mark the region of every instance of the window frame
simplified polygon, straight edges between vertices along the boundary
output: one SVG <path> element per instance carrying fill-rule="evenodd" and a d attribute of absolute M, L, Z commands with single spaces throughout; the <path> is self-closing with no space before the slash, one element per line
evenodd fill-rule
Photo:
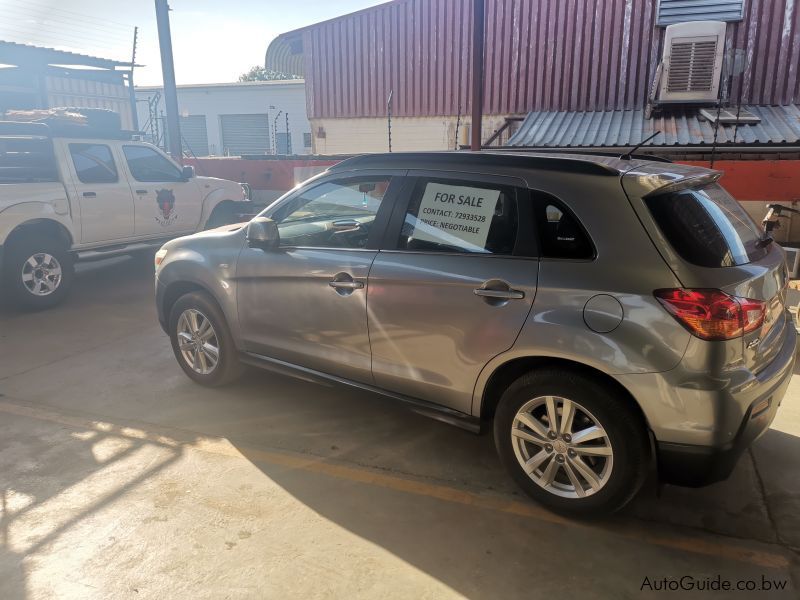
<path fill-rule="evenodd" d="M 122 157 L 124 158 L 126 168 L 132 179 L 141 183 L 184 183 L 188 180 L 183 177 L 180 167 L 173 161 L 154 147 L 137 144 L 122 144 L 121 151 Z M 171 164 L 178 170 L 179 178 L 175 180 L 167 180 L 139 179 L 135 174 L 125 150 L 127 148 L 142 148 L 153 152 L 164 159 Z"/>
<path fill-rule="evenodd" d="M 120 183 L 120 170 L 117 164 L 114 151 L 111 145 L 105 143 L 91 142 L 69 142 L 67 145 L 67 152 L 69 153 L 72 169 L 77 179 L 81 184 L 90 185 L 114 185 Z M 114 169 L 115 179 L 107 181 L 86 181 L 82 179 L 79 169 L 75 162 L 75 155 L 72 148 L 76 146 L 97 146 L 104 147 L 108 150 Z"/>
<path fill-rule="evenodd" d="M 533 222 L 533 213 L 530 201 L 530 190 L 524 179 L 508 176 L 456 171 L 410 170 L 406 176 L 401 194 L 392 211 L 391 217 L 380 245 L 381 252 L 427 255 L 477 257 L 499 259 L 512 259 L 535 260 L 539 258 L 538 238 Z M 452 180 L 454 184 L 467 185 L 471 182 L 481 185 L 513 187 L 516 191 L 517 213 L 518 222 L 514 249 L 511 254 L 499 254 L 475 252 L 455 252 L 399 248 L 399 242 L 406 215 L 412 202 L 414 191 L 420 180 Z"/>
<path fill-rule="evenodd" d="M 369 234 L 367 242 L 364 248 L 353 248 L 313 246 L 279 246 L 278 251 L 311 250 L 316 250 L 356 252 L 375 251 L 379 249 L 381 241 L 384 237 L 388 222 L 399 195 L 404 186 L 406 171 L 393 169 L 361 169 L 363 170 L 335 172 L 316 177 L 285 195 L 264 209 L 259 215 L 270 218 L 277 211 L 287 204 L 311 190 L 327 183 L 342 181 L 354 181 L 384 177 L 390 179 L 390 183 L 382 200 Z"/>

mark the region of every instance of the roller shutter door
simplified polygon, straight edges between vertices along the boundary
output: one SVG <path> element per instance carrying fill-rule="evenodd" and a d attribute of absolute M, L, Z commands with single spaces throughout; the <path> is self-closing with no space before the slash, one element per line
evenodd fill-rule
<path fill-rule="evenodd" d="M 180 118 L 181 133 L 183 140 L 183 149 L 184 153 L 195 156 L 208 156 L 209 152 L 206 115 L 192 115 Z"/>
<path fill-rule="evenodd" d="M 220 115 L 221 123 L 223 154 L 230 155 L 265 154 L 269 153 L 271 148 L 269 130 L 269 120 L 267 114 L 247 114 L 245 115 Z"/>

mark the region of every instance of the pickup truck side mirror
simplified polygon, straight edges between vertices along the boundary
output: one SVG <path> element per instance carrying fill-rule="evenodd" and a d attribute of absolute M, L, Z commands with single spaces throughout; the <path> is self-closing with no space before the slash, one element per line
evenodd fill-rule
<path fill-rule="evenodd" d="M 181 176 L 182 174 L 183 179 L 187 180 L 191 179 L 195 177 L 195 171 L 194 167 L 190 165 L 182 166 Z"/>
<path fill-rule="evenodd" d="M 274 250 L 278 248 L 280 241 L 279 231 L 276 223 L 271 219 L 264 217 L 256 217 L 247 224 L 246 237 L 249 247 L 254 248 L 259 248 L 266 251 Z"/>

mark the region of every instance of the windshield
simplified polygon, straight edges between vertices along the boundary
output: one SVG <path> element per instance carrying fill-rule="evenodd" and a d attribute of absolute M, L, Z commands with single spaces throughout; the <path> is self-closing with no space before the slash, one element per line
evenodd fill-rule
<path fill-rule="evenodd" d="M 761 231 L 737 201 L 717 183 L 697 189 L 688 189 L 647 198 L 645 202 L 655 221 L 669 242 L 682 258 L 693 264 L 706 267 L 726 267 L 742 265 L 761 259 L 769 251 L 759 246 Z"/>

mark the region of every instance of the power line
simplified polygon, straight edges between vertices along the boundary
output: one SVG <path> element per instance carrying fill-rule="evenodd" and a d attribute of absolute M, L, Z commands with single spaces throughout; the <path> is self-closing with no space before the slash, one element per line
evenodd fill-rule
<path fill-rule="evenodd" d="M 79 30 L 83 32 L 89 28 L 84 24 L 66 22 L 61 20 L 57 21 L 53 17 L 42 16 L 26 15 L 21 19 L 17 19 L 14 24 L 17 25 L 27 25 L 50 29 L 59 32 L 65 30 Z M 116 40 L 120 36 L 129 35 L 133 27 L 111 31 L 105 31 L 101 29 L 97 29 L 98 25 L 92 25 L 90 30 L 96 34 L 96 36 L 112 40 Z"/>
<path fill-rule="evenodd" d="M 119 51 L 122 47 L 126 45 L 126 41 L 120 40 L 119 44 L 114 44 L 107 42 L 103 42 L 86 37 L 63 35 L 56 36 L 46 32 L 27 31 L 5 26 L 0 28 L 0 35 L 5 31 L 10 32 L 11 36 L 23 40 L 19 43 L 26 43 L 30 40 L 38 40 L 37 43 L 49 45 L 64 45 L 81 47 L 82 46 L 89 46 L 109 51 Z"/>
<path fill-rule="evenodd" d="M 70 15 L 77 19 L 95 21 L 102 24 L 114 25 L 129 28 L 133 27 L 133 25 L 111 20 L 91 16 L 86 14 L 55 7 L 48 5 L 44 5 L 31 0 L 27 0 L 26 5 L 39 8 L 46 13 L 50 13 L 55 12 Z"/>
<path fill-rule="evenodd" d="M 116 46 L 122 44 L 127 44 L 129 36 L 121 36 L 117 38 L 112 38 L 100 37 L 73 30 L 67 30 L 59 31 L 49 27 L 21 26 L 16 26 L 0 25 L 0 31 L 7 30 L 11 30 L 24 35 L 44 35 L 48 37 L 71 39 L 83 42 L 86 41 L 112 46 Z"/>

